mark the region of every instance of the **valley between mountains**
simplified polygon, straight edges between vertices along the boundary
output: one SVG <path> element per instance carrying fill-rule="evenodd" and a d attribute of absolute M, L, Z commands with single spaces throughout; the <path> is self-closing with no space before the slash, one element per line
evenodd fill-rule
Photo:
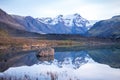
<path fill-rule="evenodd" d="M 107 46 L 112 45 L 119 46 L 120 42 L 120 15 L 118 15 L 106 20 L 88 20 L 76 13 L 72 15 L 66 15 L 68 16 L 60 15 L 56 16 L 58 17 L 52 18 L 34 18 L 30 16 L 26 16 L 12 15 L 8 14 L 4 11 L 0 9 L 0 48 L 1 50 L 5 49 L 10 51 L 33 50 L 38 49 L 42 47 L 46 47 L 67 46 L 79 46 L 83 47 L 100 46 Z"/>

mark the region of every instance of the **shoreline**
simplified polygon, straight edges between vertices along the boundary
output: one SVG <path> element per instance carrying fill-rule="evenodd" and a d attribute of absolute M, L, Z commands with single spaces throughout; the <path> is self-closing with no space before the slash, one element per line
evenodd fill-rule
<path fill-rule="evenodd" d="M 83 47 L 90 47 L 88 48 L 93 47 L 95 47 L 104 46 L 102 47 L 107 46 L 119 46 L 120 42 L 119 40 L 117 41 L 115 41 L 109 40 L 108 43 L 106 39 L 100 39 L 94 40 L 90 39 L 92 40 L 87 40 L 87 39 L 79 41 L 77 40 L 78 41 L 74 40 L 46 40 L 48 39 L 44 40 L 36 39 L 32 38 L 34 39 L 19 37 L 0 37 L 0 51 L 13 52 L 25 51 L 29 51 L 36 50 L 47 47 L 65 47 L 63 46 L 68 47 L 72 47 L 76 46 Z"/>

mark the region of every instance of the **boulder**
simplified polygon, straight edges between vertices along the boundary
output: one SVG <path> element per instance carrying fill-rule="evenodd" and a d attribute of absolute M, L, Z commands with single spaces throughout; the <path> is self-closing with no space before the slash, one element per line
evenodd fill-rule
<path fill-rule="evenodd" d="M 50 55 L 52 56 L 41 57 L 37 57 L 38 60 L 41 61 L 50 61 L 54 60 L 54 55 Z"/>
<path fill-rule="evenodd" d="M 54 54 L 54 49 L 49 47 L 47 48 L 43 48 L 38 51 L 37 56 L 38 57 L 44 57 L 53 56 Z"/>

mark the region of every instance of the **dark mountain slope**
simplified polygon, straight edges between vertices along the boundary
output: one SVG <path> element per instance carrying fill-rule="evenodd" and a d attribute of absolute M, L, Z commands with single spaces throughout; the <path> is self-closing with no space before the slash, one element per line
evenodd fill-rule
<path fill-rule="evenodd" d="M 14 28 L 15 27 L 17 26 L 12 27 L 14 26 L 6 23 L 0 22 L 0 29 L 1 31 L 0 32 L 3 34 L 0 36 L 10 35 L 8 36 L 21 37 L 39 37 L 41 35 L 37 33 L 34 33 L 22 30 Z"/>
<path fill-rule="evenodd" d="M 21 30 L 25 30 L 25 27 L 16 22 L 17 21 L 13 19 L 11 15 L 7 14 L 7 13 L 0 9 L 0 22 L 5 23 L 11 25 L 12 28 L 20 29 Z"/>
<path fill-rule="evenodd" d="M 47 25 L 46 25 L 42 23 L 30 16 L 22 17 L 23 16 L 12 15 L 12 16 L 17 22 L 18 23 L 25 27 L 26 30 L 31 32 L 44 33 L 48 31 L 50 31 L 51 30 L 47 29 Z M 46 29 L 47 31 L 45 31 Z"/>
<path fill-rule="evenodd" d="M 110 19 L 106 20 L 104 20 L 100 21 L 93 25 L 93 27 L 89 30 L 87 34 L 88 34 L 88 36 L 100 37 L 105 38 L 120 38 L 120 14 L 119 16 L 115 16 Z"/>
<path fill-rule="evenodd" d="M 70 33 L 70 29 L 64 25 L 62 24 L 64 23 L 60 23 L 55 25 L 51 25 L 45 24 L 41 22 L 37 19 L 34 18 L 30 16 L 22 17 L 23 16 L 12 15 L 12 16 L 17 22 L 25 27 L 27 31 L 40 33 L 45 34 L 43 33 L 50 34 L 66 34 Z"/>
<path fill-rule="evenodd" d="M 1 37 L 8 36 L 21 37 L 38 37 L 41 35 L 37 33 L 33 33 L 26 30 L 26 27 L 25 27 L 16 21 L 13 17 L 2 10 L 0 8 L 0 35 Z"/>

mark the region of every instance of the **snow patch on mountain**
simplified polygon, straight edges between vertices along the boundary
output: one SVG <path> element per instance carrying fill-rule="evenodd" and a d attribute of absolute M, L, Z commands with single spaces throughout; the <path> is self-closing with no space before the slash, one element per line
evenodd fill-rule
<path fill-rule="evenodd" d="M 81 27 L 86 27 L 86 24 L 90 22 L 89 21 L 82 17 L 78 14 L 77 13 L 75 14 L 63 16 L 64 15 L 58 15 L 57 17 L 53 18 L 37 18 L 39 21 L 49 25 L 55 25 L 59 23 L 63 23 L 65 26 L 70 27 L 74 26 Z"/>
<path fill-rule="evenodd" d="M 59 15 L 54 18 L 49 17 L 43 18 L 34 18 L 30 16 L 23 17 L 19 16 L 13 16 L 14 19 L 20 24 L 24 26 L 25 26 L 25 28 L 27 31 L 40 33 L 43 34 L 83 34 L 88 31 L 91 27 L 92 24 L 86 19 L 82 17 L 79 14 L 75 13 L 77 14 L 67 15 Z"/>

